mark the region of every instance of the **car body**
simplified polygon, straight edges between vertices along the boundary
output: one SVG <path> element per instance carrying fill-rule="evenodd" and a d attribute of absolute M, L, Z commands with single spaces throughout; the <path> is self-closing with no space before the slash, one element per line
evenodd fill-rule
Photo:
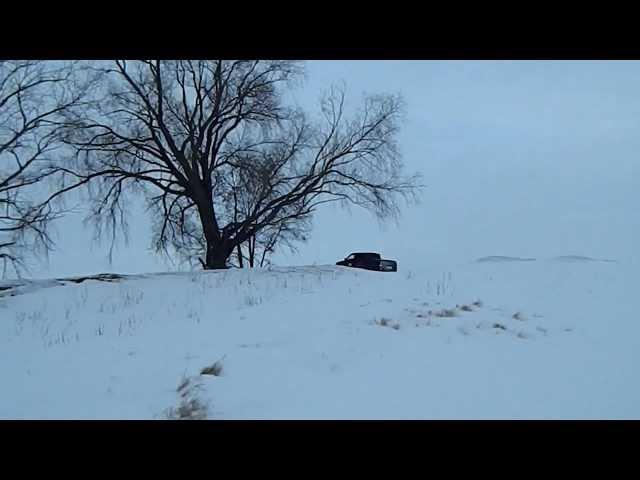
<path fill-rule="evenodd" d="M 336 265 L 378 271 L 397 272 L 397 262 L 393 260 L 382 259 L 380 254 L 371 252 L 357 252 L 352 253 L 343 260 L 336 262 Z"/>

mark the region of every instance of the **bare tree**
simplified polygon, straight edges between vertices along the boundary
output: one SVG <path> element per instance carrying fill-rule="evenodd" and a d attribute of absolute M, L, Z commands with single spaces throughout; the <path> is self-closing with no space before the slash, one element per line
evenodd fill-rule
<path fill-rule="evenodd" d="M 297 251 L 296 244 L 308 240 L 311 228 L 311 215 L 298 212 L 298 215 L 279 216 L 267 224 L 258 229 L 252 228 L 253 232 L 243 244 L 237 244 L 236 249 L 231 258 L 232 265 L 242 268 L 246 265 L 251 268 L 257 266 L 262 267 L 270 264 L 270 256 L 279 248 L 285 248 L 292 252 Z M 241 220 L 247 218 L 258 199 L 256 195 L 260 193 L 260 185 L 275 180 L 271 178 L 272 172 L 261 168 L 253 169 L 259 162 L 250 162 L 245 168 L 230 171 L 221 182 L 223 186 L 221 190 L 224 204 L 226 209 L 233 212 L 233 224 L 239 224 Z"/>
<path fill-rule="evenodd" d="M 278 248 L 283 249 L 287 249 L 292 253 L 297 251 L 297 243 L 306 242 L 308 238 L 310 230 L 310 219 L 304 218 L 300 218 L 288 223 L 281 223 L 263 228 L 247 239 L 245 243 L 241 245 L 237 245 L 236 250 L 230 258 L 231 265 L 241 268 L 245 266 L 252 268 L 271 265 L 270 257 Z"/>
<path fill-rule="evenodd" d="M 79 105 L 82 93 L 74 79 L 74 64 L 61 62 L 25 61 L 0 61 L 0 255 L 4 276 L 10 264 L 18 276 L 25 267 L 25 253 L 46 252 L 53 246 L 47 230 L 48 222 L 60 215 L 61 211 L 45 200 L 44 181 L 52 179 L 59 169 L 54 157 L 59 146 L 60 115 L 66 110 Z"/>
<path fill-rule="evenodd" d="M 98 225 L 109 227 L 113 235 L 125 221 L 124 195 L 131 187 L 145 193 L 154 217 L 155 248 L 166 251 L 171 248 L 187 258 L 198 257 L 204 269 L 226 268 L 229 257 L 251 239 L 262 239 L 269 231 L 277 241 L 299 221 L 309 219 L 317 207 L 328 202 L 339 201 L 367 208 L 382 218 L 399 214 L 398 198 L 415 199 L 418 176 L 404 177 L 397 141 L 403 102 L 395 95 L 368 96 L 359 112 L 346 119 L 343 91 L 332 90 L 321 103 L 322 122 L 312 123 L 303 112 L 286 106 L 281 91 L 303 71 L 295 61 L 118 61 L 102 70 L 110 86 L 83 118 L 74 118 L 65 140 L 75 148 L 77 163 L 67 189 L 87 184 L 95 197 L 92 214 Z M 265 253 L 275 247 L 266 242 Z"/>

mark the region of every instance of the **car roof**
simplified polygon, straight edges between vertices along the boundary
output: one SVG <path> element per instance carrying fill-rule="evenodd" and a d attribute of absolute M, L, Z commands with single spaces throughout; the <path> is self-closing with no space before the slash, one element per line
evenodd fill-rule
<path fill-rule="evenodd" d="M 369 256 L 380 256 L 380 254 L 379 253 L 371 252 L 354 252 L 350 254 L 352 255 Z"/>

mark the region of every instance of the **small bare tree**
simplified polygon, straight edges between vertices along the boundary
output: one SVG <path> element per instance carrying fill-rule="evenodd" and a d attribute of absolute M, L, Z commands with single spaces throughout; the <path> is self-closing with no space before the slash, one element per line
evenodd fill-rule
<path fill-rule="evenodd" d="M 61 210 L 54 208 L 46 199 L 45 180 L 51 180 L 59 171 L 60 164 L 53 158 L 59 147 L 60 117 L 63 112 L 80 104 L 83 92 L 75 81 L 74 63 L 33 61 L 0 61 L 0 257 L 2 261 L 3 275 L 7 275 L 8 267 L 12 266 L 18 276 L 25 267 L 25 256 L 27 252 L 47 252 L 53 244 L 47 230 L 48 222 L 61 214 Z"/>
<path fill-rule="evenodd" d="M 288 223 L 279 223 L 276 225 L 266 227 L 259 231 L 251 237 L 242 245 L 239 244 L 230 258 L 231 265 L 241 268 L 246 267 L 252 268 L 255 267 L 263 267 L 271 265 L 270 257 L 278 249 L 286 249 L 293 253 L 297 251 L 297 244 L 307 241 L 310 230 L 310 219 L 304 218 L 300 218 Z"/>
<path fill-rule="evenodd" d="M 242 244 L 238 244 L 230 260 L 231 264 L 238 267 L 263 267 L 270 264 L 270 256 L 279 248 L 285 248 L 292 252 L 297 251 L 297 243 L 304 242 L 308 239 L 311 228 L 311 214 L 299 214 L 274 219 L 270 224 L 266 224 L 259 228 L 253 228 L 254 233 Z M 246 170 L 230 171 L 224 179 L 223 199 L 228 210 L 233 212 L 233 222 L 237 224 L 249 215 L 257 199 L 256 195 L 259 191 L 258 186 L 252 177 L 251 172 Z M 270 172 L 259 169 L 257 175 L 271 174 Z M 262 179 L 263 183 L 270 179 Z"/>
<path fill-rule="evenodd" d="M 82 118 L 73 118 L 65 140 L 75 148 L 77 162 L 69 188 L 87 184 L 92 190 L 95 201 L 91 217 L 114 232 L 125 220 L 124 193 L 134 187 L 144 192 L 154 216 L 155 248 L 167 251 L 170 247 L 187 258 L 198 258 L 205 269 L 226 268 L 229 258 L 248 242 L 265 239 L 265 255 L 290 232 L 310 218 L 319 205 L 336 201 L 363 206 L 382 218 L 399 214 L 398 198 L 415 199 L 418 176 L 403 177 L 397 137 L 402 110 L 401 98 L 393 95 L 368 96 L 358 113 L 346 119 L 343 92 L 333 89 L 321 103 L 322 121 L 312 123 L 303 112 L 284 105 L 281 91 L 302 72 L 298 63 L 286 61 L 118 61 L 102 70 L 109 86 Z"/>

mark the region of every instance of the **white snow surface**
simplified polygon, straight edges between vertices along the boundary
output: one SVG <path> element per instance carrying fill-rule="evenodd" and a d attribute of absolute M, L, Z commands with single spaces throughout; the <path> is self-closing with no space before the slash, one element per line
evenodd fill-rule
<path fill-rule="evenodd" d="M 186 398 L 196 398 L 211 419 L 640 419 L 640 324 L 634 300 L 638 290 L 638 268 L 623 262 L 570 261 L 487 262 L 400 269 L 399 273 L 379 273 L 329 265 L 301 267 L 138 275 L 111 282 L 88 280 L 78 283 L 56 280 L 3 282 L 0 286 L 0 419 L 164 419 Z M 201 370 L 219 360 L 221 375 L 202 375 Z M 443 309 L 456 309 L 452 318 Z"/>

